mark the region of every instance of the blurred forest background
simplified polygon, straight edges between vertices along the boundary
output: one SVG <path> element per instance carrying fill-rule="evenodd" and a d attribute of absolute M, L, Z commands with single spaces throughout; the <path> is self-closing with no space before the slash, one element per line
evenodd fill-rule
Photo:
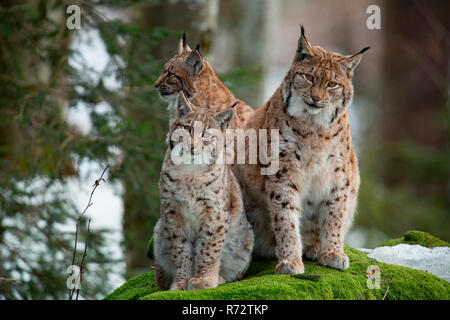
<path fill-rule="evenodd" d="M 151 267 L 144 249 L 160 212 L 157 183 L 164 153 L 168 119 L 166 107 L 155 92 L 154 84 L 166 60 L 175 54 L 179 37 L 186 30 L 191 47 L 199 43 L 203 52 L 235 95 L 257 108 L 275 91 L 291 64 L 299 34 L 299 23 L 304 24 L 309 42 L 346 54 L 352 54 L 369 45 L 373 48 L 365 55 L 355 74 L 355 99 L 351 106 L 352 130 L 361 169 L 361 189 L 355 226 L 346 241 L 352 246 L 373 247 L 383 240 L 401 236 L 405 231 L 415 229 L 426 231 L 450 241 L 450 98 L 450 1 L 369 0 L 245 0 L 182 0 L 158 1 L 107 0 L 39 1 L 3 0 L 0 5 L 0 299 L 67 299 L 66 270 L 71 263 L 76 219 L 87 203 L 93 183 L 107 164 L 111 165 L 107 178 L 98 188 L 85 218 L 92 217 L 91 230 L 87 233 L 85 220 L 80 229 L 77 262 L 81 257 L 84 242 L 89 241 L 81 296 L 85 299 L 100 298 L 130 277 Z M 381 7 L 381 30 L 368 30 L 366 8 L 373 3 Z M 68 30 L 66 7 L 74 3 L 81 8 L 81 30 Z"/>

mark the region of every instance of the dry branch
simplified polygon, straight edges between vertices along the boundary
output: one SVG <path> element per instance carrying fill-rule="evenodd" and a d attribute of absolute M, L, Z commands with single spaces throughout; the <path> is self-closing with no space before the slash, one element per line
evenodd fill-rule
<path fill-rule="evenodd" d="M 77 246 L 78 238 L 79 227 L 82 219 L 88 208 L 93 205 L 92 198 L 95 191 L 99 185 L 101 181 L 107 182 L 103 177 L 107 170 L 111 166 L 107 165 L 104 169 L 100 177 L 94 182 L 92 191 L 89 198 L 88 203 L 83 211 L 79 216 L 76 225 L 75 240 L 73 253 L 72 260 L 72 265 L 75 265 L 76 251 Z M 86 236 L 84 250 L 80 266 L 79 282 L 81 285 L 82 278 L 82 274 L 84 266 L 84 261 L 86 256 L 88 243 L 88 237 L 90 230 L 90 224 L 91 220 L 90 217 L 88 221 L 87 234 Z M 76 295 L 75 300 L 78 300 L 80 288 L 69 289 L 69 300 L 72 300 L 74 294 L 76 289 Z"/>

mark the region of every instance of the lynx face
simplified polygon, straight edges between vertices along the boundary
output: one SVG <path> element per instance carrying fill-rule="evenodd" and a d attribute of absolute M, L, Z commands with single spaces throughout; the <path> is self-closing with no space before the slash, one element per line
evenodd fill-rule
<path fill-rule="evenodd" d="M 310 115 L 315 115 L 327 109 L 335 110 L 339 105 L 343 105 L 345 94 L 351 94 L 351 83 L 349 78 L 340 70 L 339 66 L 335 66 L 331 69 L 323 67 L 323 64 L 331 64 L 326 61 L 311 61 L 301 65 L 296 69 L 296 73 L 293 80 L 293 88 L 300 94 L 307 111 Z"/>
<path fill-rule="evenodd" d="M 351 102 L 353 95 L 353 87 L 351 82 L 353 71 L 359 63 L 363 52 L 369 48 L 366 48 L 357 54 L 352 56 L 345 56 L 337 53 L 331 52 L 317 46 L 311 46 L 303 35 L 299 40 L 297 53 L 292 67 L 288 75 L 289 82 L 292 86 L 285 89 L 284 97 L 288 106 L 288 112 L 291 116 L 298 117 L 309 117 L 313 122 L 327 127 L 338 117 L 343 114 L 345 110 Z"/>
<path fill-rule="evenodd" d="M 209 166 L 217 162 L 219 156 L 223 156 L 224 140 L 224 130 L 227 126 L 233 115 L 233 109 L 228 109 L 222 112 L 215 114 L 208 112 L 196 112 L 193 106 L 187 100 L 181 91 L 178 100 L 178 117 L 172 124 L 169 136 L 171 155 L 171 160 L 178 165 L 190 165 Z"/>
<path fill-rule="evenodd" d="M 155 83 L 155 85 L 162 99 L 170 103 L 176 102 L 176 99 L 179 92 L 184 91 L 190 96 L 193 92 L 194 82 L 198 80 L 196 76 L 201 70 L 203 67 L 203 60 L 198 50 L 191 50 L 187 44 L 184 36 L 180 41 L 178 53 L 165 64 L 162 73 Z"/>
<path fill-rule="evenodd" d="M 163 72 L 160 76 L 155 83 L 155 87 L 156 87 L 162 99 L 170 103 L 175 99 L 179 92 L 183 90 L 184 82 L 189 81 L 190 77 L 185 77 L 188 72 L 184 62 L 184 55 L 177 55 L 168 61 L 164 67 Z"/>
<path fill-rule="evenodd" d="M 163 73 L 158 79 L 155 84 L 162 99 L 167 101 L 171 97 L 172 97 L 182 90 L 183 83 L 180 77 L 176 73 L 172 73 L 175 71 L 171 65 L 167 66 L 167 64 L 164 68 Z"/>

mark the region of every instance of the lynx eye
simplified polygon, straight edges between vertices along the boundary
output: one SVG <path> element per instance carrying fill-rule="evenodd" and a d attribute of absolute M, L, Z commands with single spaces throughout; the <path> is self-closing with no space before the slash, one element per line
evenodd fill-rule
<path fill-rule="evenodd" d="M 329 81 L 327 84 L 328 87 L 331 88 L 335 88 L 339 86 L 339 84 L 337 82 L 333 81 Z"/>
<path fill-rule="evenodd" d="M 306 80 L 310 82 L 314 82 L 314 76 L 313 76 L 310 74 L 303 74 L 303 76 Z"/>

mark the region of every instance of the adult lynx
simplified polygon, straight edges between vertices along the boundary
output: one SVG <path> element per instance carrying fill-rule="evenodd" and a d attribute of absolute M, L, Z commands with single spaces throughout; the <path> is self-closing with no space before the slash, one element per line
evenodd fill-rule
<path fill-rule="evenodd" d="M 349 261 L 343 250 L 343 240 L 352 223 L 357 203 L 357 196 L 360 182 L 359 171 L 350 133 L 349 114 L 348 108 L 353 97 L 352 74 L 367 47 L 353 56 L 346 56 L 326 50 L 318 46 L 311 46 L 306 39 L 303 28 L 295 57 L 291 67 L 281 85 L 270 99 L 256 111 L 247 124 L 247 129 L 280 129 L 279 171 L 274 175 L 264 176 L 260 175 L 260 165 L 251 165 L 239 166 L 237 176 L 242 187 L 247 215 L 255 230 L 255 253 L 264 256 L 278 256 L 279 262 L 275 269 L 276 273 L 287 274 L 304 273 L 302 254 L 324 265 L 343 270 L 349 267 Z"/>

